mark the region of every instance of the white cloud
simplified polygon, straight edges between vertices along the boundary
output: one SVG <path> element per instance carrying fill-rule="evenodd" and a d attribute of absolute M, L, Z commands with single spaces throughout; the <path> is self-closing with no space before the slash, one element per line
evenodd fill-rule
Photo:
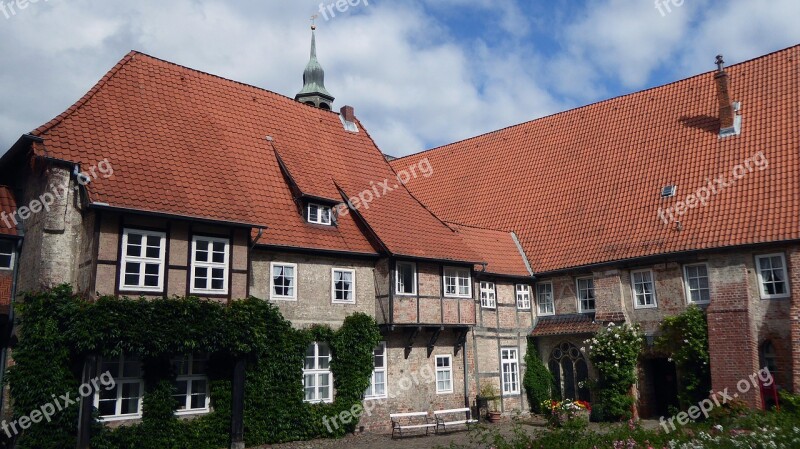
<path fill-rule="evenodd" d="M 800 4 L 795 0 L 687 0 L 664 18 L 649 0 L 596 0 L 585 4 L 578 14 L 552 11 L 552 16 L 526 16 L 520 0 L 428 0 L 424 2 L 364 0 L 329 20 L 317 18 L 319 59 L 326 70 L 328 88 L 337 98 L 336 105 L 351 104 L 382 150 L 398 155 L 457 140 L 623 92 L 643 88 L 657 76 L 670 79 L 712 69 L 713 55 L 723 51 L 731 63 L 800 42 L 800 30 L 792 21 L 800 15 Z M 310 15 L 318 13 L 320 0 L 242 0 L 237 2 L 218 0 L 104 0 L 40 0 L 7 20 L 0 11 L 0 94 L 0 152 L 9 147 L 19 136 L 54 117 L 78 99 L 132 48 L 187 66 L 265 88 L 292 97 L 301 87 L 302 72 L 308 57 Z M 551 42 L 535 42 L 530 36 L 549 28 L 553 33 Z M 464 23 L 481 26 L 470 30 Z"/>

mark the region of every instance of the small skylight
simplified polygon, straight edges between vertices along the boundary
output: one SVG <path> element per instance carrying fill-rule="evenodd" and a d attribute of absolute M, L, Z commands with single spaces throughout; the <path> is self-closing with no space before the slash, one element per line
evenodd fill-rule
<path fill-rule="evenodd" d="M 661 195 L 662 198 L 668 198 L 676 196 L 677 188 L 675 185 L 670 185 L 662 188 Z"/>

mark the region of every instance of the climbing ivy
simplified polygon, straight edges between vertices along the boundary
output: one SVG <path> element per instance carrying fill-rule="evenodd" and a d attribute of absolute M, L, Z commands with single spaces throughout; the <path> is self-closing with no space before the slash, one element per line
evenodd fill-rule
<path fill-rule="evenodd" d="M 191 297 L 151 300 L 104 297 L 90 304 L 72 293 L 70 286 L 60 286 L 49 291 L 25 295 L 19 309 L 20 338 L 14 353 L 15 366 L 11 368 L 8 377 L 17 418 L 53 400 L 51 395 L 78 391 L 83 358 L 90 354 L 111 357 L 124 353 L 137 355 L 142 359 L 145 381 L 142 420 L 137 424 L 110 429 L 95 423 L 91 444 L 94 449 L 217 449 L 228 445 L 231 414 L 232 368 L 236 359 L 245 358 L 247 367 L 245 385 L 245 439 L 249 446 L 322 437 L 338 437 L 355 429 L 358 420 L 329 429 L 323 425 L 323 417 L 331 417 L 360 403 L 372 371 L 372 350 L 382 338 L 372 317 L 359 313 L 347 317 L 338 331 L 320 326 L 302 330 L 294 329 L 274 305 L 254 297 L 224 305 Z M 209 374 L 212 412 L 189 420 L 176 418 L 172 383 L 174 378 L 169 361 L 172 355 L 195 352 L 210 353 Z M 332 352 L 331 368 L 336 392 L 335 400 L 329 404 L 310 404 L 303 402 L 302 371 L 306 346 L 313 341 L 328 342 Z M 19 438 L 19 448 L 58 449 L 75 446 L 78 409 L 73 406 L 54 416 L 51 422 L 32 425 Z"/>
<path fill-rule="evenodd" d="M 675 363 L 679 381 L 678 397 L 681 408 L 684 409 L 708 397 L 708 393 L 711 388 L 710 359 L 708 344 L 708 327 L 705 313 L 698 307 L 693 305 L 680 315 L 665 318 L 661 325 L 661 335 L 656 341 L 656 349 L 669 355 L 671 360 Z"/>

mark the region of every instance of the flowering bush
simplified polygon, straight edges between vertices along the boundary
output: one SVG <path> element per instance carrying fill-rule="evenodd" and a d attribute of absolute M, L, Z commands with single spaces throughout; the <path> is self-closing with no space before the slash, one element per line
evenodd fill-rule
<path fill-rule="evenodd" d="M 599 375 L 598 380 L 589 383 L 594 393 L 595 411 L 594 417 L 601 421 L 619 421 L 631 418 L 631 410 L 634 400 L 630 394 L 631 388 L 636 383 L 636 365 L 641 352 L 644 339 L 639 326 L 626 324 L 617 327 L 614 323 L 609 323 L 608 327 L 603 329 L 593 338 L 585 341 L 586 347 L 582 348 L 588 355 Z"/>
<path fill-rule="evenodd" d="M 585 401 L 568 399 L 563 401 L 547 400 L 542 402 L 541 409 L 544 410 L 550 424 L 555 427 L 562 427 L 566 426 L 579 428 L 585 426 L 591 412 L 591 405 Z"/>

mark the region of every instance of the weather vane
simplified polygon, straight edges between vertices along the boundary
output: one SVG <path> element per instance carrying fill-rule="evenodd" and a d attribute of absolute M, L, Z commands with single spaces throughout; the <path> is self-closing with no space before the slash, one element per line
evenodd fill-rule
<path fill-rule="evenodd" d="M 312 27 L 311 25 L 312 30 L 316 30 L 316 26 L 315 22 L 318 17 L 318 15 L 314 14 L 316 15 L 312 15 L 310 20 L 312 21 Z"/>

